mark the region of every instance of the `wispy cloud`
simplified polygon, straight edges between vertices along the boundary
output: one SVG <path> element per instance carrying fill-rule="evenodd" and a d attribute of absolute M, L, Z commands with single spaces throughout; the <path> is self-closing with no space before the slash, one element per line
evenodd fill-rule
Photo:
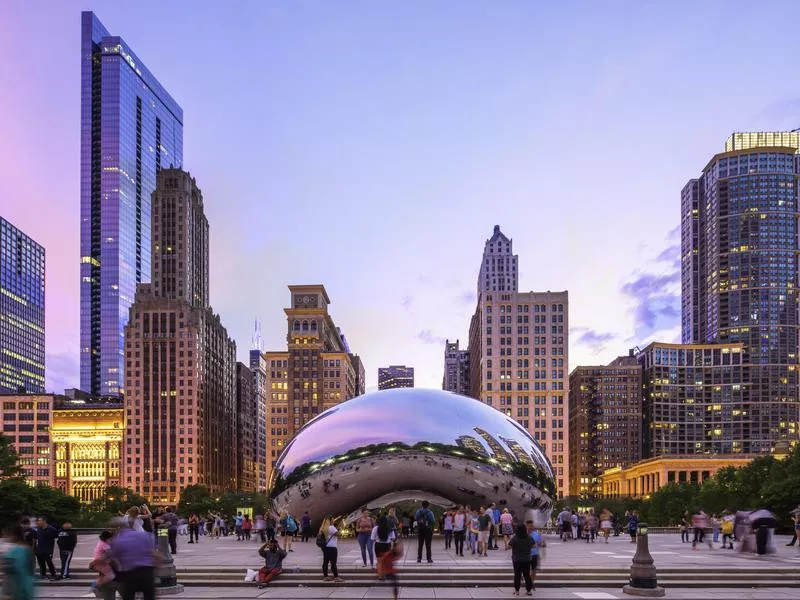
<path fill-rule="evenodd" d="M 634 278 L 621 286 L 621 292 L 633 303 L 633 318 L 634 326 L 639 334 L 645 334 L 653 331 L 660 316 L 671 320 L 677 318 L 680 314 L 678 307 L 680 303 L 680 291 L 679 287 L 681 276 L 679 269 L 665 274 L 641 273 L 635 274 Z"/>
<path fill-rule="evenodd" d="M 410 309 L 413 303 L 413 297 L 409 295 L 405 296 L 404 296 L 401 302 L 401 306 L 406 310 Z"/>
<path fill-rule="evenodd" d="M 590 329 L 586 329 L 577 337 L 576 344 L 584 346 L 590 349 L 595 353 L 602 351 L 608 344 L 617 337 L 614 334 L 605 332 L 600 332 Z"/>
<path fill-rule="evenodd" d="M 674 244 L 664 249 L 656 258 L 656 262 L 668 263 L 676 268 L 680 268 L 681 254 L 681 249 L 680 244 Z"/>
<path fill-rule="evenodd" d="M 457 303 L 463 306 L 467 306 L 475 304 L 477 297 L 475 291 L 463 291 L 456 299 Z"/>
<path fill-rule="evenodd" d="M 420 331 L 416 336 L 416 338 L 426 344 L 439 345 L 445 345 L 446 339 L 433 333 L 430 329 L 426 329 Z"/>

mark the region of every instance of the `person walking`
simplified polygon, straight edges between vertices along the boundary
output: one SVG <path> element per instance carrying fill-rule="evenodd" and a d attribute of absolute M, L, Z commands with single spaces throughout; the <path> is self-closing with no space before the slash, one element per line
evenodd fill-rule
<path fill-rule="evenodd" d="M 20 526 L 14 526 L 5 531 L 4 536 L 9 544 L 2 556 L 2 581 L 0 585 L 0 597 L 10 600 L 34 600 L 34 571 L 31 550 L 24 537 L 24 532 Z"/>
<path fill-rule="evenodd" d="M 333 525 L 330 517 L 326 517 L 323 521 L 320 527 L 317 540 L 317 545 L 321 547 L 323 554 L 323 561 L 322 568 L 324 581 L 344 582 L 344 580 L 339 577 L 337 564 L 338 554 L 338 529 Z M 329 565 L 333 576 L 332 580 L 328 575 L 329 570 Z"/>
<path fill-rule="evenodd" d="M 47 578 L 54 581 L 57 577 L 52 557 L 58 532 L 53 526 L 48 524 L 46 518 L 40 517 L 37 524 L 35 553 L 37 561 L 39 565 L 41 578 Z M 47 569 L 50 573 L 50 577 L 47 577 Z"/>
<path fill-rule="evenodd" d="M 282 572 L 282 561 L 286 556 L 286 552 L 282 549 L 278 547 L 277 541 L 274 539 L 265 543 L 259 548 L 258 553 L 265 561 L 265 565 L 259 570 L 258 581 L 258 588 L 260 589 L 267 586 L 273 580 Z"/>
<path fill-rule="evenodd" d="M 157 521 L 162 526 L 167 528 L 168 540 L 170 551 L 173 555 L 177 553 L 177 543 L 178 525 L 179 519 L 178 515 L 174 512 L 172 507 L 168 507 L 165 513 L 161 515 Z"/>
<path fill-rule="evenodd" d="M 70 565 L 74 550 L 77 544 L 77 536 L 75 532 L 72 528 L 72 524 L 68 519 L 62 523 L 62 527 L 58 534 L 57 543 L 59 550 L 59 555 L 61 566 L 59 579 L 70 579 Z"/>
<path fill-rule="evenodd" d="M 681 543 L 689 543 L 689 530 L 691 519 L 687 510 L 681 518 L 680 526 L 681 538 Z"/>
<path fill-rule="evenodd" d="M 466 515 L 463 506 L 460 506 L 453 517 L 453 533 L 455 544 L 455 552 L 457 556 L 464 556 L 463 552 L 466 530 Z"/>
<path fill-rule="evenodd" d="M 608 543 L 612 527 L 612 515 L 608 509 L 604 509 L 601 514 L 600 526 L 606 543 Z"/>
<path fill-rule="evenodd" d="M 630 543 L 636 543 L 636 540 L 639 522 L 639 517 L 638 512 L 634 510 L 635 511 L 630 511 L 628 519 L 627 529 L 630 536 Z"/>
<path fill-rule="evenodd" d="M 263 514 L 255 514 L 254 528 L 255 532 L 259 539 L 262 544 L 268 541 L 267 540 L 265 530 L 265 520 Z"/>
<path fill-rule="evenodd" d="M 294 535 L 298 528 L 297 524 L 291 514 L 284 510 L 281 513 L 279 522 L 280 534 L 283 540 L 283 547 L 286 552 L 293 552 L 291 547 L 292 545 Z"/>
<path fill-rule="evenodd" d="M 301 519 L 302 536 L 302 540 L 305 544 L 310 538 L 312 533 L 311 526 L 311 520 L 308 511 L 306 511 Z"/>
<path fill-rule="evenodd" d="M 793 536 L 789 543 L 785 545 L 791 547 L 797 542 L 800 535 L 800 506 L 790 513 L 792 525 Z"/>
<path fill-rule="evenodd" d="M 510 541 L 510 545 L 512 553 L 512 560 L 514 576 L 514 595 L 519 596 L 522 577 L 525 581 L 526 594 L 530 596 L 532 592 L 533 583 L 531 577 L 531 555 L 534 545 L 534 541 L 528 533 L 525 525 L 518 525 L 515 534 Z"/>
<path fill-rule="evenodd" d="M 446 511 L 443 516 L 443 530 L 445 546 L 445 550 L 449 550 L 451 546 L 452 542 L 453 534 L 453 513 Z"/>
<path fill-rule="evenodd" d="M 424 500 L 421 507 L 416 511 L 414 520 L 416 525 L 418 538 L 418 553 L 417 562 L 421 564 L 423 544 L 426 550 L 427 563 L 433 563 L 431 548 L 433 532 L 433 528 L 436 522 L 434 514 L 430 509 L 428 500 Z"/>
<path fill-rule="evenodd" d="M 692 543 L 692 550 L 697 552 L 697 546 L 698 542 L 702 544 L 705 537 L 705 529 L 708 523 L 708 516 L 701 508 L 692 515 L 692 522 L 694 530 L 694 535 Z M 710 549 L 714 549 L 711 540 L 708 539 L 708 545 Z"/>
<path fill-rule="evenodd" d="M 117 581 L 121 584 L 121 595 L 124 600 L 134 600 L 137 593 L 141 592 L 145 600 L 155 600 L 154 571 L 156 554 L 151 533 L 135 531 L 131 528 L 130 520 L 122 519 L 119 523 L 120 527 L 116 535 L 111 539 L 110 544 L 109 556 L 118 566 L 116 574 Z"/>
<path fill-rule="evenodd" d="M 722 522 L 721 526 L 722 538 L 722 549 L 726 549 L 728 546 L 732 551 L 733 547 L 734 521 L 734 516 L 729 511 L 725 510 L 722 514 Z"/>
<path fill-rule="evenodd" d="M 364 507 L 361 514 L 356 523 L 357 540 L 360 548 L 363 565 L 365 568 L 367 565 L 367 554 L 369 557 L 370 567 L 374 567 L 374 552 L 371 537 L 371 533 L 376 523 L 368 511 L 366 507 Z"/>
<path fill-rule="evenodd" d="M 500 516 L 500 533 L 503 537 L 505 546 L 504 549 L 509 551 L 510 547 L 509 542 L 511 537 L 514 533 L 513 521 L 513 517 L 507 508 L 504 508 L 502 513 Z"/>
<path fill-rule="evenodd" d="M 391 551 L 393 543 L 396 539 L 395 532 L 389 528 L 388 520 L 386 516 L 382 516 L 378 518 L 377 523 L 373 528 L 371 532 L 371 541 L 374 546 L 377 567 L 376 569 L 378 580 L 384 581 L 385 577 L 383 570 L 383 566 L 386 562 L 381 560 L 384 554 Z"/>
<path fill-rule="evenodd" d="M 713 543 L 719 543 L 719 538 L 720 532 L 721 520 L 717 514 L 713 514 L 710 519 L 710 522 L 712 530 L 712 539 Z"/>
<path fill-rule="evenodd" d="M 98 542 L 95 547 L 92 560 L 87 567 L 98 574 L 96 580 L 92 582 L 92 588 L 96 596 L 105 600 L 115 600 L 116 594 L 118 587 L 115 581 L 115 574 L 109 556 L 110 547 L 109 541 L 113 536 L 111 531 L 105 530 L 100 533 Z"/>

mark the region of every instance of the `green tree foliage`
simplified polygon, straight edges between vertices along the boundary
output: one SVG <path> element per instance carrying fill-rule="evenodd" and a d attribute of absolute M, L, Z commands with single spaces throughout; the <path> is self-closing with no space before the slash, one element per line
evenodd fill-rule
<path fill-rule="evenodd" d="M 18 464 L 18 456 L 9 438 L 0 433 L 0 480 L 9 478 L 22 476 L 24 472 Z"/>
<path fill-rule="evenodd" d="M 217 512 L 216 500 L 211 495 L 210 491 L 206 486 L 199 484 L 195 484 L 186 487 L 181 493 L 178 512 L 183 515 L 189 515 L 193 513 L 200 515 L 205 515 L 210 512 Z"/>
<path fill-rule="evenodd" d="M 9 478 L 0 482 L 0 523 L 3 527 L 15 523 L 22 517 L 26 516 L 33 517 L 44 516 L 52 523 L 58 525 L 68 519 L 74 523 L 80 523 L 81 503 L 75 498 L 64 494 L 59 490 L 46 486 L 31 487 L 23 478 Z"/>

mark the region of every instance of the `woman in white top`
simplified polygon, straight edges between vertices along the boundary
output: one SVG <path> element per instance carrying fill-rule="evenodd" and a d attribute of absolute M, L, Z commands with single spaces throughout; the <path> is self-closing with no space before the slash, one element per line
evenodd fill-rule
<path fill-rule="evenodd" d="M 387 516 L 382 516 L 378 518 L 377 525 L 373 527 L 370 538 L 374 545 L 374 549 L 377 567 L 376 571 L 379 580 L 384 580 L 381 566 L 382 562 L 380 559 L 386 552 L 391 551 L 392 543 L 396 538 L 395 532 L 389 528 Z"/>
<path fill-rule="evenodd" d="M 460 506 L 453 517 L 453 529 L 455 545 L 455 551 L 457 556 L 463 556 L 463 550 L 466 533 L 466 515 L 464 506 Z"/>
<path fill-rule="evenodd" d="M 338 582 L 344 581 L 338 575 L 337 561 L 338 555 L 338 530 L 332 523 L 330 517 L 323 519 L 318 535 L 324 535 L 327 540 L 326 545 L 322 548 L 323 556 L 323 577 L 324 581 L 332 581 L 328 574 L 329 564 L 333 575 L 333 581 Z"/>

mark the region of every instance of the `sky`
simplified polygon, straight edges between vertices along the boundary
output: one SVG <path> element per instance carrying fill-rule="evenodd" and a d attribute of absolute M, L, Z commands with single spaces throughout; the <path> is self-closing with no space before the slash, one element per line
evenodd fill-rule
<path fill-rule="evenodd" d="M 80 11 L 94 10 L 112 35 L 120 35 L 184 109 L 184 164 L 201 186 L 211 230 L 211 303 L 236 341 L 239 358 L 246 362 L 255 318 L 262 323 L 265 350 L 285 349 L 288 284 L 324 283 L 331 299 L 330 314 L 366 365 L 368 389 L 377 386 L 377 367 L 395 364 L 414 366 L 418 387 L 441 387 L 445 339 L 467 341 L 482 251 L 495 223 L 515 242 L 522 291 L 569 290 L 570 366 L 604 363 L 650 341 L 678 341 L 680 332 L 680 190 L 723 146 L 732 131 L 800 128 L 796 43 L 790 24 L 800 19 L 798 2 L 473 2 L 468 0 L 187 2 L 94 2 L 5 0 L 0 29 L 0 214 L 45 246 L 47 254 L 46 308 L 47 390 L 79 386 L 79 289 Z"/>

